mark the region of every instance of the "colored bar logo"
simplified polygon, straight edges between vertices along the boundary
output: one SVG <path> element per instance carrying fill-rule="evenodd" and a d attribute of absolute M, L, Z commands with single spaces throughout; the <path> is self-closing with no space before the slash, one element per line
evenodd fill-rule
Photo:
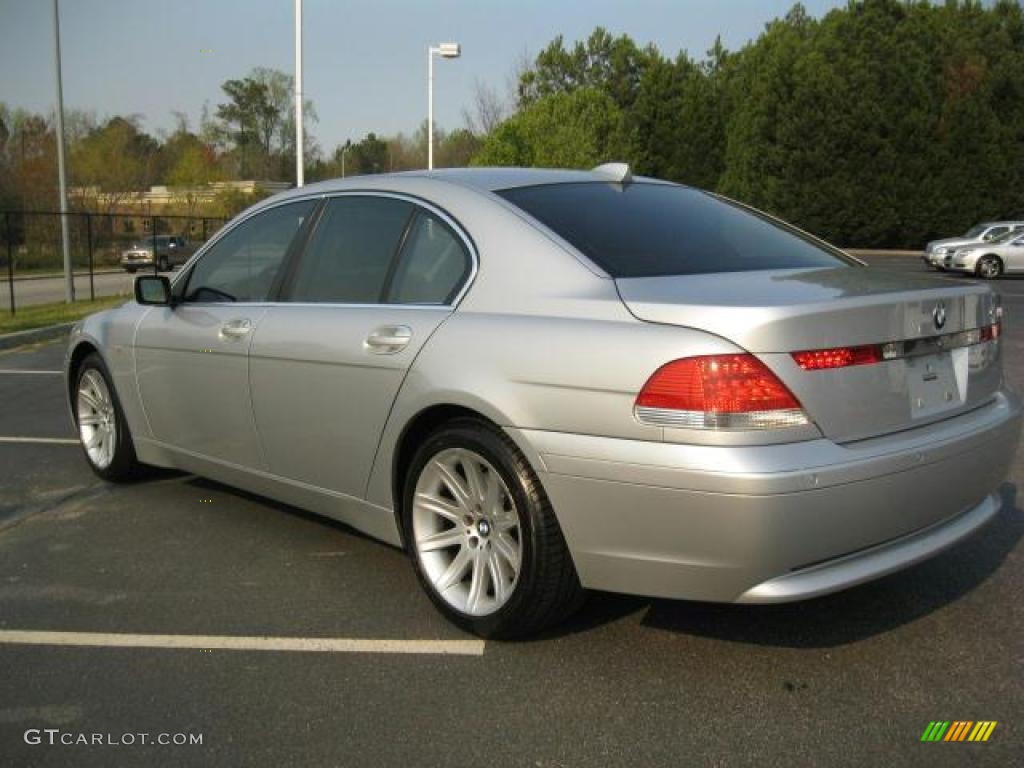
<path fill-rule="evenodd" d="M 998 721 L 931 721 L 921 736 L 921 742 L 962 742 L 966 741 L 975 742 L 988 741 Z"/>

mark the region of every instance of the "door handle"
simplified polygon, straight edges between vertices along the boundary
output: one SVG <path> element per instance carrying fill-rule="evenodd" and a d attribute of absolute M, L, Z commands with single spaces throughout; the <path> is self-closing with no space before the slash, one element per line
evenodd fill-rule
<path fill-rule="evenodd" d="M 393 354 L 402 350 L 410 341 L 412 337 L 412 329 L 406 326 L 398 325 L 394 326 L 383 326 L 376 329 L 369 334 L 364 343 L 365 348 L 369 351 L 376 354 Z"/>
<path fill-rule="evenodd" d="M 252 331 L 252 321 L 246 318 L 240 318 L 231 320 L 222 325 L 219 332 L 219 336 L 225 340 L 237 340 L 242 338 Z"/>

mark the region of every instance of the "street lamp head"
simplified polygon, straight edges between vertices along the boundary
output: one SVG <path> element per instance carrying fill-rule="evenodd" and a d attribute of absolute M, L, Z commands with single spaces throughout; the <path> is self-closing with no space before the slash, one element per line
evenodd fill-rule
<path fill-rule="evenodd" d="M 443 43 L 438 46 L 437 51 L 440 56 L 444 58 L 458 58 L 461 54 L 461 46 L 457 43 Z"/>

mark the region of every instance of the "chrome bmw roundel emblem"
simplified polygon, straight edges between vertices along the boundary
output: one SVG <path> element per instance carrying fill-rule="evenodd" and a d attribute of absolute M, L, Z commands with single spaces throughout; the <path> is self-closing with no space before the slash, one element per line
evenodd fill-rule
<path fill-rule="evenodd" d="M 936 329 L 942 329 L 946 322 L 946 310 L 944 302 L 939 302 L 934 308 L 932 313 L 934 324 Z"/>

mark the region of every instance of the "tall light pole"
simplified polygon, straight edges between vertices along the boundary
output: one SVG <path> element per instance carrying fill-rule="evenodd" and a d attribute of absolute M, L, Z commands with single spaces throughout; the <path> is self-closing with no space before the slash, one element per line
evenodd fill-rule
<path fill-rule="evenodd" d="M 428 170 L 433 170 L 433 82 L 434 78 L 433 71 L 433 60 L 435 54 L 443 58 L 453 59 L 461 56 L 461 46 L 457 43 L 443 43 L 438 46 L 428 48 Z"/>
<path fill-rule="evenodd" d="M 346 153 L 350 150 L 352 145 L 349 141 L 342 149 L 341 155 L 342 167 L 342 178 L 346 178 Z"/>
<path fill-rule="evenodd" d="M 302 0 L 295 0 L 295 117 L 296 139 L 296 184 L 298 188 L 304 186 L 304 147 L 303 124 L 303 92 L 302 69 Z"/>
<path fill-rule="evenodd" d="M 60 46 L 59 15 L 58 0 L 53 0 L 55 47 L 56 93 L 56 137 L 58 168 L 59 203 L 61 215 L 61 228 L 64 272 L 65 280 L 65 298 L 68 303 L 73 302 L 75 297 L 75 289 L 71 261 L 66 181 L 64 124 L 63 117 L 62 73 Z"/>

